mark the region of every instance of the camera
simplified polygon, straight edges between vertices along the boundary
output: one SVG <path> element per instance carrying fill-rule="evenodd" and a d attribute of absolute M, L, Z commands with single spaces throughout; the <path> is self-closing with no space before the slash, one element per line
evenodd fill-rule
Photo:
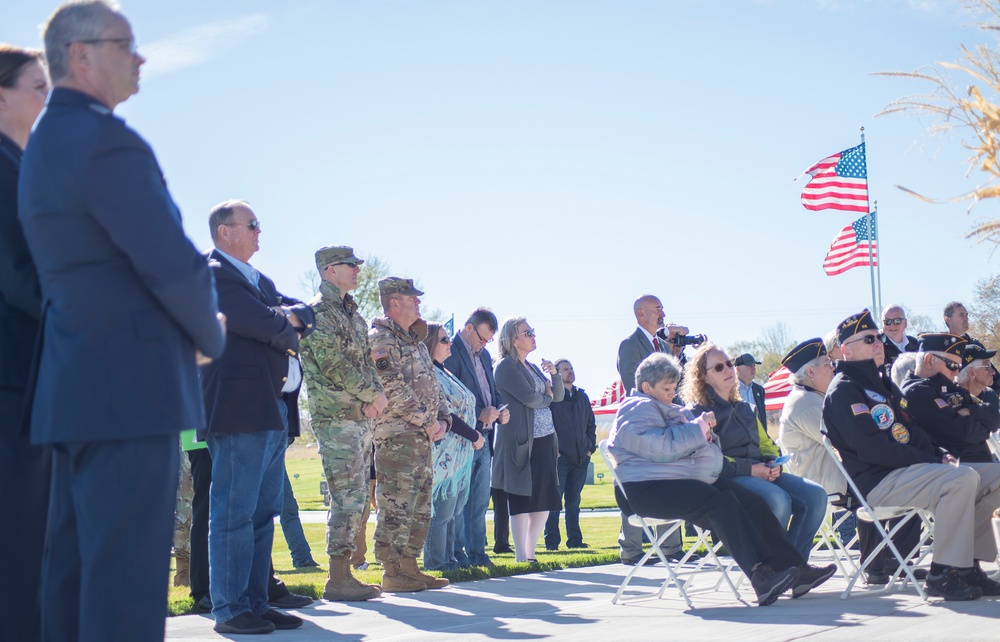
<path fill-rule="evenodd" d="M 669 334 L 667 328 L 659 328 L 656 333 L 657 337 L 666 341 L 675 346 L 681 347 L 690 346 L 697 347 L 707 340 L 707 336 L 703 334 L 692 335 L 676 334 L 672 340 L 668 338 Z"/>

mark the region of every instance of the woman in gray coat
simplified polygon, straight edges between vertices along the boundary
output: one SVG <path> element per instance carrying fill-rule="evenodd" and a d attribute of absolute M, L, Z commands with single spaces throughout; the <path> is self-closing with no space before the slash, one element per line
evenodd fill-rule
<path fill-rule="evenodd" d="M 535 550 L 550 511 L 561 510 L 557 468 L 558 448 L 549 404 L 564 399 L 564 389 L 561 377 L 552 363 L 543 359 L 540 367 L 526 361 L 527 355 L 536 349 L 535 333 L 522 316 L 505 321 L 500 333 L 500 359 L 495 368 L 496 386 L 503 399 L 507 401 L 511 420 L 505 425 L 498 426 L 495 438 L 491 486 L 507 492 L 516 562 L 535 562 Z"/>

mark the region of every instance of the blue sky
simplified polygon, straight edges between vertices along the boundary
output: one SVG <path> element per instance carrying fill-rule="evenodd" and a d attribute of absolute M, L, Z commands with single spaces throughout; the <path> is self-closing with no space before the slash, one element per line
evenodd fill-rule
<path fill-rule="evenodd" d="M 883 297 L 938 320 L 945 301 L 970 298 L 975 280 L 999 270 L 989 248 L 962 238 L 976 218 L 996 214 L 996 203 L 983 203 L 969 215 L 964 204 L 928 205 L 892 187 L 897 183 L 939 198 L 972 190 L 982 177 L 968 177 L 958 135 L 929 137 L 921 120 L 911 116 L 874 117 L 889 101 L 927 89 L 917 82 L 870 75 L 959 59 L 961 43 L 988 42 L 956 1 L 828 0 L 601 2 L 351 2 L 234 0 L 123 2 L 148 63 L 140 92 L 117 111 L 153 145 L 196 245 L 208 248 L 207 211 L 224 198 L 248 198 L 262 222 L 261 252 L 251 261 L 289 294 L 309 298 L 300 281 L 318 246 L 344 243 L 388 261 L 396 274 L 418 278 L 426 291 L 424 307 L 464 316 L 474 307 L 487 304 L 502 318 L 521 313 L 539 332 L 537 359 L 566 356 L 574 362 L 580 384 L 596 395 L 614 377 L 617 343 L 634 329 L 631 302 L 647 291 L 662 297 L 668 318 L 725 345 L 759 336 L 762 328 L 783 321 L 797 340 L 819 335 L 870 302 L 868 271 L 856 269 L 836 278 L 823 275 L 821 261 L 834 235 L 856 216 L 808 212 L 799 205 L 800 172 L 822 157 L 857 144 L 859 126 L 866 127 L 871 195 L 879 202 Z M 55 6 L 33 0 L 5 6 L 0 41 L 38 46 L 38 28 Z"/>

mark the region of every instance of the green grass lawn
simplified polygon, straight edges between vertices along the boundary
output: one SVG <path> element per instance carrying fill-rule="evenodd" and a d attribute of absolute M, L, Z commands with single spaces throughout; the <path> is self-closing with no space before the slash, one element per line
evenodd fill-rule
<path fill-rule="evenodd" d="M 320 482 L 324 480 L 321 460 L 315 446 L 307 446 L 293 445 L 288 451 L 286 458 L 286 468 L 292 484 L 294 494 L 301 510 L 326 510 L 319 490 Z M 600 456 L 596 454 L 592 459 L 595 471 L 595 484 L 584 486 L 581 498 L 581 509 L 603 508 L 616 508 L 611 476 Z M 598 474 L 603 474 L 603 479 L 598 478 Z"/>

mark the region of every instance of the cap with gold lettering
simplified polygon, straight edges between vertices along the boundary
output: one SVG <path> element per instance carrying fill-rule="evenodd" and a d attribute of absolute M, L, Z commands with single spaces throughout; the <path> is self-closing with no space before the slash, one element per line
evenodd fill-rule
<path fill-rule="evenodd" d="M 865 309 L 861 312 L 853 315 L 845 319 L 838 325 L 837 330 L 838 340 L 841 345 L 849 338 L 863 331 L 870 330 L 879 330 L 868 309 Z"/>
<path fill-rule="evenodd" d="M 918 336 L 919 346 L 918 351 L 922 353 L 935 352 L 942 352 L 961 357 L 963 354 L 963 348 L 967 345 L 967 340 L 959 336 L 947 333 L 925 333 Z"/>
<path fill-rule="evenodd" d="M 819 357 L 827 354 L 823 339 L 818 337 L 801 342 L 797 345 L 782 359 L 781 364 L 793 374 L 811 361 Z"/>

